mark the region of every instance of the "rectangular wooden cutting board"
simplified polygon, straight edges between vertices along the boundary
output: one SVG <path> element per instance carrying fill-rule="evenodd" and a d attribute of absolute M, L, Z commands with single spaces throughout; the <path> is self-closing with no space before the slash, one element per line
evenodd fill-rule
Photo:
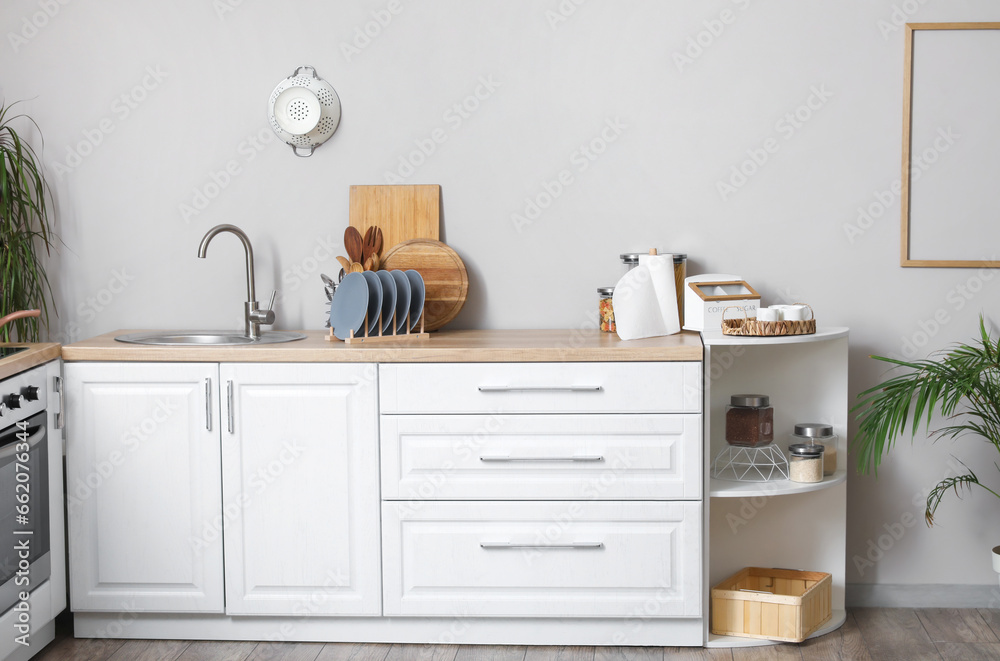
<path fill-rule="evenodd" d="M 358 229 L 363 236 L 368 227 L 375 225 L 382 229 L 383 237 L 382 255 L 397 244 L 415 238 L 439 239 L 441 185 L 351 185 L 350 190 L 350 206 L 349 219 L 350 225 Z"/>

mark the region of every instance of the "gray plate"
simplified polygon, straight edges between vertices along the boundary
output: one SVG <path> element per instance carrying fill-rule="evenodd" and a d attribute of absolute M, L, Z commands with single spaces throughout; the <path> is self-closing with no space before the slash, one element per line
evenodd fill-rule
<path fill-rule="evenodd" d="M 410 307 L 409 305 L 411 323 L 410 328 L 412 330 L 417 327 L 420 318 L 423 310 L 425 299 L 425 285 L 422 276 L 415 270 L 411 269 L 404 272 L 410 283 L 411 294 Z"/>
<path fill-rule="evenodd" d="M 383 295 L 382 302 L 382 333 L 391 333 L 397 296 L 395 280 L 388 271 L 381 270 L 376 272 L 382 284 Z"/>
<path fill-rule="evenodd" d="M 411 294 L 409 280 L 403 271 L 399 270 L 393 270 L 389 273 L 395 280 L 397 292 L 396 303 L 396 333 L 405 333 L 407 330 L 407 322 L 406 318 L 409 310 Z"/>
<path fill-rule="evenodd" d="M 361 274 L 365 277 L 369 288 L 368 311 L 368 317 L 369 323 L 368 332 L 370 335 L 377 334 L 379 322 L 379 317 L 382 308 L 383 290 L 380 278 L 372 271 L 366 271 Z"/>
<path fill-rule="evenodd" d="M 367 281 L 361 273 L 348 273 L 338 287 L 331 303 L 330 323 L 335 335 L 338 339 L 344 340 L 350 337 L 352 330 L 357 336 L 362 328 L 368 308 L 369 290 Z"/>

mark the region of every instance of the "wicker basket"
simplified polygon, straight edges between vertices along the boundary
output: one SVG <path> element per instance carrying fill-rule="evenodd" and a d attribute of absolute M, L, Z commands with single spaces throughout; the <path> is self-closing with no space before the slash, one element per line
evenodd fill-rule
<path fill-rule="evenodd" d="M 713 634 L 765 639 L 788 642 L 802 642 L 832 617 L 832 577 L 830 573 L 748 567 L 713 587 L 711 594 L 712 607 L 711 630 Z"/>
<path fill-rule="evenodd" d="M 722 332 L 727 335 L 772 337 L 779 336 L 814 334 L 816 330 L 816 323 L 814 311 L 808 304 L 803 304 L 810 309 L 811 319 L 802 321 L 759 321 L 755 318 L 747 318 L 745 311 L 741 310 L 745 318 L 726 319 L 725 314 L 731 309 L 741 309 L 735 306 L 729 306 L 723 312 L 723 319 L 721 323 Z"/>

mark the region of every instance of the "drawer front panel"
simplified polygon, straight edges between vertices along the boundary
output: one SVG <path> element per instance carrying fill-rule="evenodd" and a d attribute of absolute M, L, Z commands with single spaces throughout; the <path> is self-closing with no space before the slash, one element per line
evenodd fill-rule
<path fill-rule="evenodd" d="M 701 415 L 450 415 L 386 415 L 381 417 L 381 467 L 383 499 L 392 500 L 700 500 L 702 496 Z"/>
<path fill-rule="evenodd" d="M 702 399 L 701 364 L 696 362 L 637 363 L 478 363 L 456 364 L 383 364 L 379 366 L 380 406 L 384 414 L 477 413 L 700 413 Z"/>
<path fill-rule="evenodd" d="M 421 502 L 412 507 L 404 502 L 383 502 L 384 612 L 385 616 L 610 617 L 701 617 L 701 503 L 610 503 L 561 501 L 544 503 L 452 502 Z"/>

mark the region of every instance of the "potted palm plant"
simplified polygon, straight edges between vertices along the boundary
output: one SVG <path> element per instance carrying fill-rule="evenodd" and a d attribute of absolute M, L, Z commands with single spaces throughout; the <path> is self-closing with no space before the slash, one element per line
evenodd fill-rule
<path fill-rule="evenodd" d="M 857 395 L 860 401 L 852 410 L 858 412 L 859 430 L 852 443 L 860 473 L 876 473 L 881 460 L 892 448 L 896 438 L 908 433 L 913 438 L 923 422 L 932 440 L 968 436 L 990 444 L 1000 452 L 1000 341 L 993 339 L 986 327 L 985 319 L 980 316 L 979 339 L 971 344 L 959 344 L 923 360 L 907 361 L 877 356 L 872 358 L 895 366 L 904 371 Z M 933 525 L 935 512 L 946 494 L 953 491 L 957 496 L 964 490 L 980 489 L 1000 499 L 1000 494 L 982 482 L 973 470 L 963 463 L 965 473 L 944 478 L 930 492 L 926 501 L 925 518 L 928 525 Z M 943 416 L 947 424 L 937 429 L 929 430 L 934 414 Z"/>
<path fill-rule="evenodd" d="M 31 308 L 39 308 L 42 316 L 18 316 L 11 324 L 0 327 L 0 341 L 10 341 L 14 330 L 19 341 L 38 341 L 40 336 L 40 320 L 47 328 L 51 289 L 41 261 L 41 247 L 48 254 L 55 240 L 49 217 L 49 207 L 46 200 L 48 192 L 41 165 L 35 152 L 11 124 L 21 118 L 37 127 L 33 119 L 23 114 L 11 114 L 14 104 L 6 105 L 0 102 L 0 279 L 0 316 Z"/>

